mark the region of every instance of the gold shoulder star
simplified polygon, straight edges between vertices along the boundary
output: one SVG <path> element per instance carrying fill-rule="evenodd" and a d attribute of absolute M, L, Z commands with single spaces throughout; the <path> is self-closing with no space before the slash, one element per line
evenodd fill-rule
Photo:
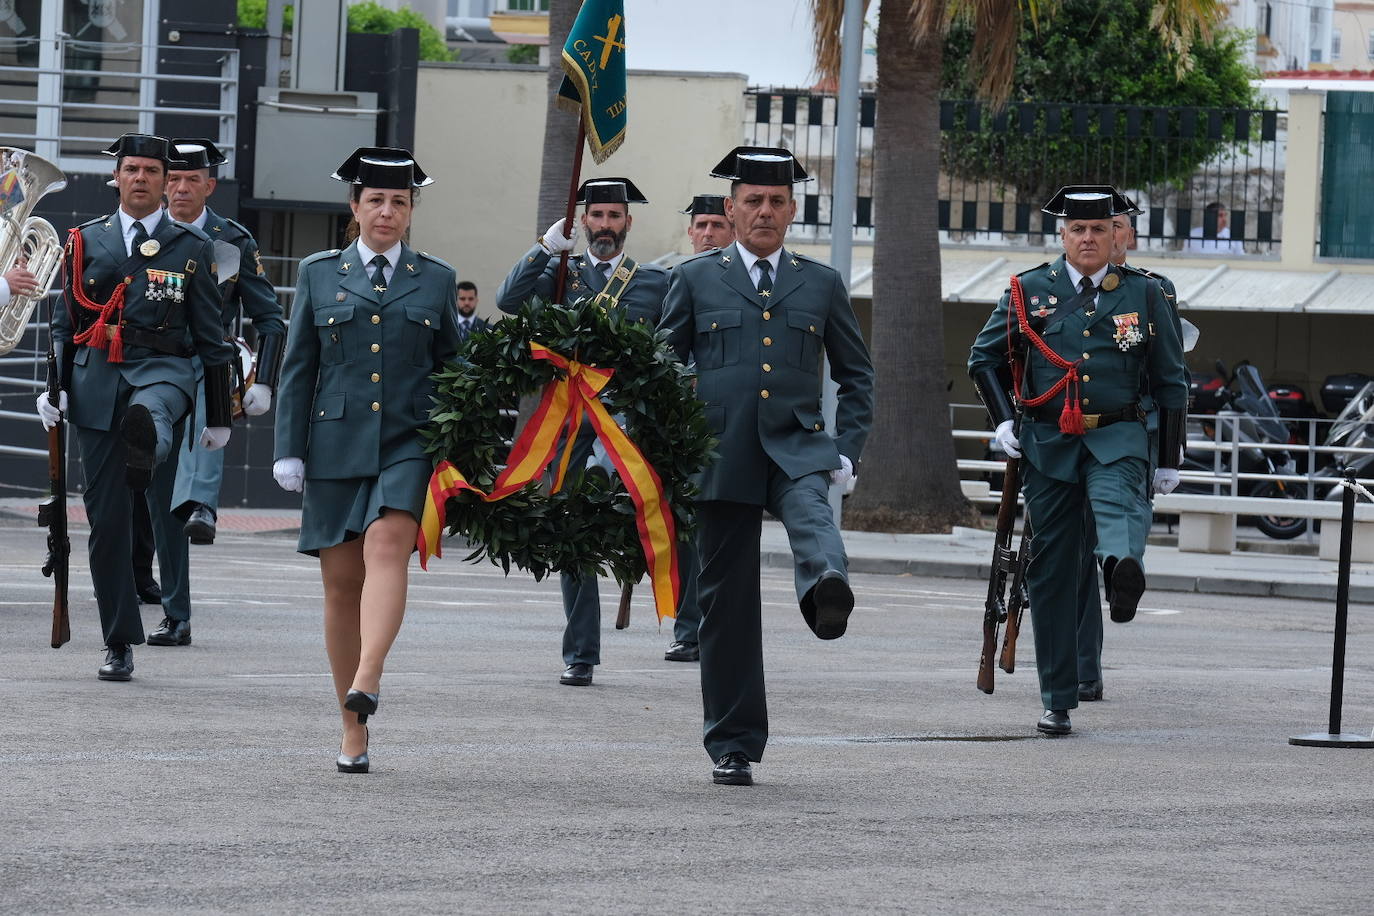
<path fill-rule="evenodd" d="M 771 290 L 762 290 L 758 292 L 762 298 L 771 298 Z"/>

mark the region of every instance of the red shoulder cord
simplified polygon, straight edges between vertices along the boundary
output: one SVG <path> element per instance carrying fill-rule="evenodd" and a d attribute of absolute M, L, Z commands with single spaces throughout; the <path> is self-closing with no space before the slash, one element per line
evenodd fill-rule
<path fill-rule="evenodd" d="M 84 261 L 84 246 L 80 228 L 72 228 L 69 233 L 68 251 L 71 263 L 71 286 L 73 297 L 82 308 L 100 313 L 93 324 L 84 331 L 74 336 L 74 343 L 108 350 L 107 360 L 112 363 L 123 362 L 122 318 L 125 301 L 125 292 L 133 278 L 126 276 L 116 287 L 109 300 L 103 304 L 96 303 L 84 294 L 82 279 L 82 265 Z M 109 320 L 112 315 L 116 315 L 113 323 Z"/>
<path fill-rule="evenodd" d="M 1059 419 L 1059 428 L 1062 433 L 1082 436 L 1085 432 L 1080 399 L 1081 389 L 1078 368 L 1082 360 L 1068 361 L 1054 352 L 1030 326 L 1026 314 L 1023 291 L 1018 276 L 1011 279 L 1011 301 L 1021 333 L 1026 336 L 1046 360 L 1056 367 L 1065 370 L 1065 374 L 1047 391 L 1033 398 L 1023 399 L 1021 392 L 1022 379 L 1025 369 L 1017 359 L 1012 328 L 1012 309 L 1008 310 L 1007 328 L 1009 360 L 1011 364 L 1015 394 L 1018 401 L 1029 407 L 1041 406 L 1062 390 L 1064 394 L 1064 406 Z"/>

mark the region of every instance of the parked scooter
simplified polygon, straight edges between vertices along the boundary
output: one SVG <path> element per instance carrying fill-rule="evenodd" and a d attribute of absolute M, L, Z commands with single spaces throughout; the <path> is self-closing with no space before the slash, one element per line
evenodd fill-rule
<path fill-rule="evenodd" d="M 1374 381 L 1368 381 L 1358 393 L 1347 402 L 1329 428 L 1324 445 L 1335 448 L 1374 448 Z M 1347 469 L 1354 469 L 1358 478 L 1374 477 L 1374 454 L 1351 452 L 1335 452 L 1328 455 L 1330 462 L 1311 475 L 1318 485 L 1317 497 L 1338 500 L 1341 496 L 1341 487 L 1333 485 L 1343 478 Z"/>
<path fill-rule="evenodd" d="M 1239 364 L 1232 374 L 1219 360 L 1216 364 L 1218 374 L 1225 382 L 1218 392 L 1223 404 L 1215 419 L 1206 418 L 1201 421 L 1200 436 L 1222 444 L 1236 443 L 1233 449 L 1219 452 L 1197 449 L 1186 451 L 1181 469 L 1187 473 L 1228 475 L 1231 471 L 1232 454 L 1238 457 L 1238 473 L 1291 475 L 1297 471 L 1290 451 L 1262 449 L 1259 444 L 1287 445 L 1291 433 L 1279 414 L 1259 371 L 1248 363 Z M 1277 539 L 1291 539 L 1306 530 L 1306 519 L 1277 515 L 1256 516 L 1256 525 L 1264 534 Z M 1297 490 L 1288 482 L 1268 480 L 1240 480 L 1236 495 L 1270 498 L 1300 498 Z M 1186 481 L 1179 488 L 1179 492 L 1210 493 L 1215 485 Z"/>

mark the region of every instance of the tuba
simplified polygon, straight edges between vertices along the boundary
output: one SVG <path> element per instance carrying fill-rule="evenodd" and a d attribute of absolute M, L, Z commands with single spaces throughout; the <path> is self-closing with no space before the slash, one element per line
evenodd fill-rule
<path fill-rule="evenodd" d="M 28 151 L 0 146 L 0 275 L 8 272 L 22 260 L 37 279 L 37 290 L 31 295 L 14 295 L 7 303 L 0 303 L 0 355 L 10 352 L 22 338 L 37 302 L 46 295 L 62 258 L 62 242 L 53 226 L 46 220 L 30 216 L 41 198 L 66 186 L 65 175 L 50 162 Z"/>

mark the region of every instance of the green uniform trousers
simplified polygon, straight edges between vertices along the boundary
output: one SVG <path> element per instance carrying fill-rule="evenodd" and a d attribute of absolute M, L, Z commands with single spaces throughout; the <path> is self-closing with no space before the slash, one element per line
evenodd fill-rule
<path fill-rule="evenodd" d="M 146 498 L 154 530 L 161 578 L 163 612 L 176 620 L 190 619 L 187 539 L 182 532 L 182 523 L 171 514 L 170 505 L 176 472 L 175 451 L 180 443 L 183 419 L 191 406 L 185 394 L 173 383 L 160 383 L 134 388 L 120 378 L 111 431 L 74 426 L 85 479 L 84 501 L 89 522 L 88 555 L 105 644 L 143 644 L 144 634 L 132 569 L 132 499 Z M 135 493 L 127 486 L 125 446 L 118 430 L 130 405 L 145 405 L 153 419 L 157 435 L 157 464 L 146 496 Z"/>

